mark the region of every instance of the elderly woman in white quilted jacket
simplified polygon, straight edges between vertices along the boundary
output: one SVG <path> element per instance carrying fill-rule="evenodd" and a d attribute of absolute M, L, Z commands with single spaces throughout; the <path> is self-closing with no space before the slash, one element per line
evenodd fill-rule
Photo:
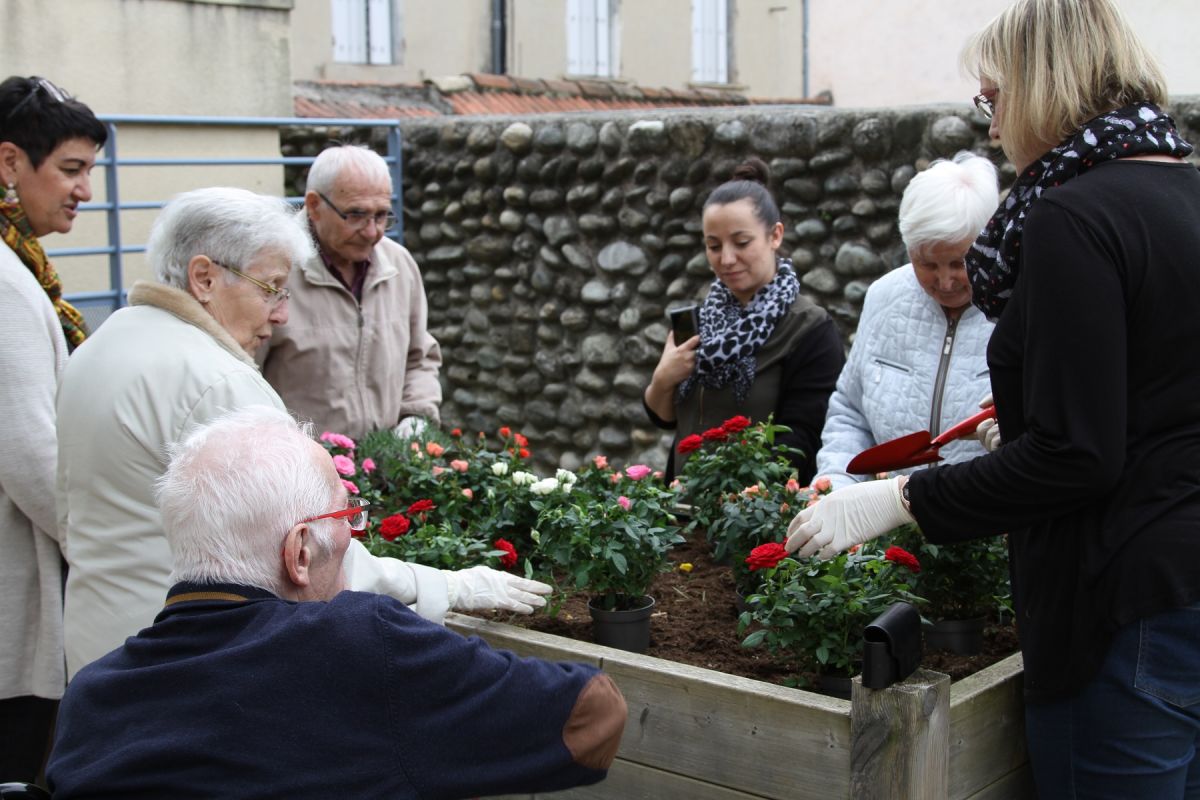
<path fill-rule="evenodd" d="M 867 478 L 846 473 L 847 462 L 864 449 L 915 431 L 928 430 L 932 436 L 979 411 L 981 400 L 991 391 L 985 353 L 993 325 L 971 302 L 971 289 L 965 269 L 964 256 L 998 205 L 997 171 L 989 160 L 963 151 L 952 160 L 938 160 L 912 180 L 905 191 L 899 211 L 899 226 L 911 263 L 884 275 L 869 287 L 851 352 L 831 397 L 817 457 L 817 475 L 827 477 L 835 489 Z M 965 461 L 985 452 L 979 441 L 967 438 L 941 447 L 939 452 L 947 462 Z"/>

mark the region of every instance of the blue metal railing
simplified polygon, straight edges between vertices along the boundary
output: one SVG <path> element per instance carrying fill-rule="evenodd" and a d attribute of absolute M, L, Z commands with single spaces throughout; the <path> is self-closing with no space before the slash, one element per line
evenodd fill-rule
<path fill-rule="evenodd" d="M 89 309 L 102 310 L 103 317 L 125 304 L 123 255 L 144 252 L 145 244 L 128 244 L 122 238 L 121 211 L 161 209 L 167 199 L 124 202 L 120 196 L 120 172 L 123 167 L 310 165 L 314 157 L 237 157 L 121 158 L 118 154 L 118 125 L 154 126 L 158 125 L 236 128 L 289 127 L 324 127 L 387 128 L 387 143 L 385 160 L 388 164 L 393 186 L 392 207 L 399 224 L 388 235 L 398 241 L 403 241 L 403 219 L 400 196 L 402 189 L 401 137 L 398 120 L 373 119 L 128 115 L 98 115 L 108 131 L 108 140 L 95 164 L 104 167 L 105 202 L 81 203 L 80 210 L 86 212 L 104 211 L 107 221 L 107 244 L 103 246 L 48 249 L 47 255 L 53 258 L 99 255 L 107 255 L 109 264 L 109 290 L 73 293 L 66 298 L 85 312 Z M 303 197 L 288 197 L 292 204 L 302 203 Z"/>

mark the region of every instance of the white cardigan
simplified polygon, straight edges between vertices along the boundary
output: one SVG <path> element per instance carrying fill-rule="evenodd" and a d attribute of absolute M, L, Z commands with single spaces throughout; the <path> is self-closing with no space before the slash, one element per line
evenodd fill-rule
<path fill-rule="evenodd" d="M 73 355 L 64 374 L 59 401 L 59 509 L 70 567 L 66 590 L 65 625 L 67 667 L 70 675 L 151 624 L 162 607 L 170 584 L 171 554 L 154 497 L 154 481 L 166 470 L 168 446 L 221 413 L 254 404 L 283 408 L 283 403 L 239 345 L 189 293 L 162 285 L 139 282 L 130 293 L 131 306 L 117 311 Z M 389 594 L 411 605 L 424 617 L 440 622 L 447 609 L 447 586 L 441 571 L 396 560 L 374 558 L 355 540 L 347 552 L 345 564 L 348 588 Z"/>
<path fill-rule="evenodd" d="M 831 397 L 817 457 L 817 476 L 827 476 L 835 489 L 871 477 L 850 475 L 843 470 L 855 455 L 872 446 L 916 431 L 927 430 L 933 435 L 980 411 L 979 402 L 991 389 L 986 357 L 987 344 L 994 326 L 978 309 L 971 305 L 956 322 L 952 343 L 946 343 L 950 328 L 943 308 L 920 287 L 910 264 L 883 275 L 869 287 L 852 349 Z M 968 460 L 986 452 L 976 439 L 965 439 L 944 446 L 938 451 L 947 463 Z M 935 394 L 939 369 L 944 359 L 948 362 L 940 393 Z"/>
<path fill-rule="evenodd" d="M 0 420 L 4 420 L 4 451 L 0 461 L 0 691 L 0 699 L 31 695 L 52 699 L 61 698 L 64 685 L 62 629 L 62 583 L 61 558 L 54 503 L 54 479 L 56 464 L 55 391 L 67 359 L 67 347 L 58 318 L 43 288 L 11 249 L 0 243 Z"/>

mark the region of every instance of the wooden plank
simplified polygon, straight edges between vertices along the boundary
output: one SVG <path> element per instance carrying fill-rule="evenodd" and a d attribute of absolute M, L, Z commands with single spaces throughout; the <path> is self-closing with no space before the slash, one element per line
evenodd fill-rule
<path fill-rule="evenodd" d="M 1026 764 L 972 795 L 963 800 L 1036 800 L 1037 797 L 1030 768 Z"/>
<path fill-rule="evenodd" d="M 597 784 L 532 797 L 510 798 L 508 800 L 673 800 L 680 797 L 689 800 L 763 800 L 760 796 L 721 787 L 670 772 L 618 759 L 613 766 L 605 780 Z"/>
<path fill-rule="evenodd" d="M 621 688 L 630 709 L 619 758 L 667 772 L 768 798 L 824 798 L 849 796 L 850 705 L 848 701 L 610 648 L 451 613 L 446 624 L 466 635 L 479 635 L 494 646 L 543 658 L 583 661 L 601 666 Z M 793 772 L 774 765 L 797 765 Z"/>
<path fill-rule="evenodd" d="M 852 687 L 852 717 L 851 796 L 858 800 L 891 800 L 896 797 L 914 800 L 942 800 L 947 797 L 950 690 L 951 681 L 948 675 L 920 669 L 906 679 L 886 689 L 874 690 L 862 686 L 861 678 L 855 678 Z"/>
<path fill-rule="evenodd" d="M 1025 766 L 1028 759 L 1025 745 L 1023 687 L 1022 675 L 1023 663 L 1020 654 L 1016 654 L 954 684 L 951 689 L 949 798 L 972 797 Z"/>

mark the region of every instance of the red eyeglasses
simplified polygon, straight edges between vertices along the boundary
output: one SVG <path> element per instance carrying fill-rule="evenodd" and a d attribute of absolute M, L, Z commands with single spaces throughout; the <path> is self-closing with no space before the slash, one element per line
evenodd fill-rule
<path fill-rule="evenodd" d="M 323 514 L 306 519 L 301 522 L 310 522 L 327 518 L 346 518 L 352 530 L 360 531 L 365 529 L 367 525 L 370 502 L 361 498 L 350 498 L 348 508 Z"/>

